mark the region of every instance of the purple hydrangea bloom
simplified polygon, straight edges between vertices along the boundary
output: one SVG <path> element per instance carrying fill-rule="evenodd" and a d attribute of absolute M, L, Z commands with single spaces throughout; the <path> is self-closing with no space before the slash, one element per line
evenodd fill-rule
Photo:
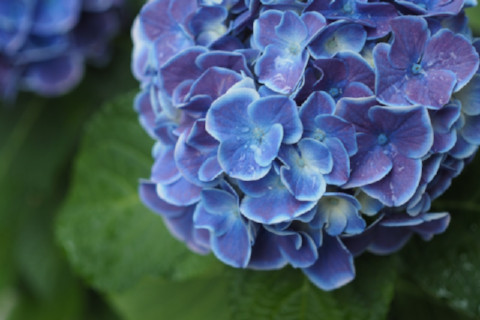
<path fill-rule="evenodd" d="M 426 240 L 444 231 L 451 219 L 448 213 L 430 213 L 431 202 L 444 193 L 480 145 L 480 114 L 479 41 L 472 38 L 466 24 L 463 1 L 375 1 L 347 0 L 325 1 L 267 0 L 253 1 L 231 0 L 152 0 L 145 5 L 133 27 L 134 50 L 132 68 L 142 87 L 135 104 L 140 123 L 156 142 L 152 154 L 155 159 L 150 179 L 140 184 L 140 196 L 146 205 L 161 216 L 174 236 L 198 253 L 212 252 L 219 260 L 234 267 L 266 270 L 281 268 L 288 264 L 301 270 L 315 285 L 324 290 L 332 290 L 352 281 L 355 276 L 354 257 L 365 251 L 386 255 L 399 249 L 415 234 Z"/>
<path fill-rule="evenodd" d="M 109 57 L 108 42 L 118 31 L 120 24 L 119 8 L 122 4 L 122 0 L 103 1 L 81 0 L 50 1 L 42 0 L 22 0 L 14 1 L 2 0 L 0 4 L 0 58 L 0 98 L 7 100 L 13 100 L 19 90 L 29 90 L 41 95 L 50 96 L 60 95 L 68 91 L 80 81 L 83 75 L 85 59 L 98 65 L 107 62 Z"/>

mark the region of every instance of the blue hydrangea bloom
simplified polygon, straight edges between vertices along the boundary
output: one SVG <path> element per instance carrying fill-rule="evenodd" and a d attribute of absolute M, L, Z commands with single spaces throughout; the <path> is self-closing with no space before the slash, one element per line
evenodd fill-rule
<path fill-rule="evenodd" d="M 464 11 L 473 2 L 414 0 L 410 1 L 312 0 L 201 0 L 151 0 L 143 8 L 131 29 L 134 42 L 132 70 L 142 86 L 134 103 L 140 123 L 155 141 L 152 154 L 154 158 L 150 179 L 140 182 L 140 196 L 145 205 L 161 216 L 172 234 L 194 251 L 203 254 L 211 252 L 221 261 L 233 267 L 271 270 L 290 265 L 301 270 L 315 285 L 324 290 L 333 290 L 355 279 L 354 258 L 366 251 L 378 254 L 389 254 L 399 249 L 415 234 L 427 241 L 447 228 L 451 216 L 447 212 L 430 213 L 432 201 L 444 193 L 480 146 L 480 111 L 479 40 L 472 38 Z M 18 24 L 18 32 L 8 38 L 12 48 L 21 36 L 22 25 Z"/>
<path fill-rule="evenodd" d="M 118 31 L 120 24 L 119 8 L 122 4 L 122 0 L 103 1 L 81 0 L 59 0 L 55 1 L 39 0 L 18 0 L 13 1 L 3 0 L 0 5 L 0 98 L 6 100 L 13 100 L 19 90 L 28 90 L 44 96 L 53 96 L 62 94 L 68 91 L 80 81 L 83 75 L 85 59 L 98 65 L 107 62 L 109 57 L 108 42 Z"/>

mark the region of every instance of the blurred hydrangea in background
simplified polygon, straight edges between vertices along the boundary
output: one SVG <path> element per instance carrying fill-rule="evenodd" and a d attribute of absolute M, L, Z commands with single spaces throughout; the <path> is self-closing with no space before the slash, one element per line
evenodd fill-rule
<path fill-rule="evenodd" d="M 288 0 L 154 0 L 146 3 L 135 21 L 132 32 L 134 47 L 132 69 L 142 87 L 134 103 L 142 126 L 156 141 L 152 152 L 155 160 L 150 179 L 141 183 L 140 194 L 144 203 L 163 217 L 172 234 L 198 253 L 213 252 L 218 259 L 233 267 L 259 269 L 278 269 L 288 264 L 301 269 L 314 284 L 325 290 L 336 289 L 355 278 L 354 257 L 367 250 L 379 254 L 388 254 L 401 248 L 414 233 L 427 240 L 447 229 L 450 218 L 447 212 L 431 212 L 431 202 L 445 192 L 476 152 L 480 143 L 480 77 L 478 73 L 480 42 L 472 38 L 463 9 L 475 5 L 473 1 L 416 1 Z M 18 28 L 2 36 L 4 51 L 14 52 L 24 40 L 24 29 Z M 43 64 L 29 62 L 27 72 L 22 74 L 23 84 L 36 90 Z M 19 6 L 15 16 L 16 26 L 31 25 Z M 37 18 L 42 31 L 54 28 Z M 24 44 L 22 57 L 29 58 L 29 46 Z M 46 93 L 60 89 L 49 84 Z"/>
<path fill-rule="evenodd" d="M 0 97 L 4 100 L 14 100 L 18 91 L 23 90 L 32 91 L 43 96 L 56 96 L 67 92 L 82 79 L 86 60 L 98 65 L 104 64 L 109 58 L 108 41 L 119 31 L 120 23 L 119 8 L 124 0 L 59 0 L 55 1 L 47 0 L 0 0 Z"/>

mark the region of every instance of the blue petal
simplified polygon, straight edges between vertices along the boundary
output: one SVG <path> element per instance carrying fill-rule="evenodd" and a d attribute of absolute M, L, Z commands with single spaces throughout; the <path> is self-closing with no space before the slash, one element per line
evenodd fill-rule
<path fill-rule="evenodd" d="M 283 143 L 288 144 L 292 144 L 298 141 L 301 137 L 303 128 L 298 113 L 298 109 L 294 101 L 289 98 L 281 96 L 270 96 L 261 98 L 252 103 L 248 108 L 248 115 L 255 123 L 264 127 L 268 127 L 276 123 L 281 124 L 283 128 Z"/>
<path fill-rule="evenodd" d="M 224 214 L 216 214 L 208 212 L 203 205 L 203 203 L 196 205 L 195 211 L 193 215 L 193 220 L 195 228 L 201 229 L 205 229 L 209 231 L 212 237 L 216 237 L 225 234 L 229 229 L 231 224 L 230 221 L 230 217 L 228 216 L 228 212 Z"/>
<path fill-rule="evenodd" d="M 256 91 L 249 89 L 232 89 L 226 94 L 214 101 L 206 116 L 206 129 L 208 133 L 218 140 L 221 141 L 237 136 L 239 133 L 244 134 L 249 131 L 250 124 L 250 120 L 248 119 L 247 110 L 249 104 L 258 99 L 258 94 Z"/>
<path fill-rule="evenodd" d="M 213 167 L 214 169 L 209 176 L 212 180 L 204 179 L 200 179 L 200 169 L 204 166 L 206 161 L 213 158 L 216 159 L 217 153 L 217 148 L 215 147 L 209 149 L 205 148 L 202 150 L 188 145 L 185 141 L 185 134 L 182 134 L 179 139 L 176 145 L 174 155 L 175 160 L 174 162 L 179 171 L 186 179 L 195 184 L 201 186 L 205 184 L 204 182 L 211 181 L 222 172 L 221 168 L 219 166 Z"/>
<path fill-rule="evenodd" d="M 169 203 L 173 205 L 182 206 L 186 206 L 191 205 L 199 201 L 201 193 L 202 188 L 195 185 L 189 182 L 181 176 L 179 179 L 169 184 L 157 184 L 157 192 L 162 199 Z"/>
<path fill-rule="evenodd" d="M 186 207 L 181 207 L 172 205 L 162 200 L 159 196 L 156 190 L 156 183 L 145 181 L 140 183 L 139 188 L 139 194 L 141 199 L 143 203 L 153 211 L 158 214 L 167 217 L 177 217 L 182 215 L 186 209 Z"/>
<path fill-rule="evenodd" d="M 359 52 L 361 51 L 366 41 L 367 33 L 362 25 L 340 21 L 335 22 L 330 24 L 325 28 L 321 32 L 310 45 L 309 48 L 311 55 L 316 59 L 327 58 L 331 58 L 340 52 L 348 51 Z"/>
<path fill-rule="evenodd" d="M 66 33 L 72 29 L 77 24 L 81 10 L 81 0 L 65 0 L 60 2 L 45 0 L 37 0 L 36 8 L 32 28 L 32 32 L 38 34 L 49 35 L 53 33 Z"/>
<path fill-rule="evenodd" d="M 309 236 L 301 232 L 290 235 L 279 236 L 277 241 L 281 252 L 292 266 L 296 268 L 305 268 L 310 266 L 318 259 L 318 255 L 317 248 L 313 240 Z M 300 246 L 297 245 L 297 242 L 300 242 Z"/>
<path fill-rule="evenodd" d="M 204 207 L 208 212 L 217 214 L 221 215 L 225 215 L 236 210 L 238 207 L 238 201 L 237 197 L 226 191 L 217 189 L 204 189 L 202 192 L 202 203 Z"/>
<path fill-rule="evenodd" d="M 326 184 L 322 174 L 331 171 L 333 161 L 329 151 L 324 145 L 314 140 L 308 139 L 304 139 L 299 142 L 299 150 L 300 154 L 298 154 L 294 147 L 284 147 L 278 157 L 287 165 L 281 168 L 281 180 L 290 192 L 300 201 L 317 201 L 325 191 Z"/>
<path fill-rule="evenodd" d="M 216 154 L 206 159 L 199 169 L 198 173 L 198 177 L 200 181 L 205 182 L 210 182 L 217 178 L 223 171 L 223 170 L 218 162 L 218 159 Z"/>
<path fill-rule="evenodd" d="M 273 169 L 268 176 L 264 178 L 268 183 L 262 196 L 257 197 L 249 196 L 245 196 L 240 206 L 242 214 L 249 219 L 255 222 L 270 224 L 290 221 L 312 209 L 316 202 L 304 202 L 296 200 L 285 187 L 281 182 L 279 177 Z"/>
<path fill-rule="evenodd" d="M 233 137 L 220 143 L 218 154 L 218 161 L 222 168 L 230 177 L 248 181 L 257 180 L 265 176 L 270 169 L 271 165 L 262 166 L 257 163 L 255 159 L 255 153 L 251 146 L 258 148 L 255 141 L 249 137 Z"/>
<path fill-rule="evenodd" d="M 364 214 L 369 216 L 373 216 L 377 214 L 384 207 L 382 203 L 376 199 L 369 196 L 365 193 L 359 189 L 357 195 L 356 193 L 356 198 L 359 202 L 361 206 L 360 211 Z"/>
<path fill-rule="evenodd" d="M 218 259 L 225 263 L 234 267 L 238 267 L 245 268 L 249 262 L 252 250 L 251 245 L 252 241 L 246 226 L 241 219 L 235 219 L 235 221 L 227 232 L 222 235 L 211 239 L 212 250 Z"/>
<path fill-rule="evenodd" d="M 68 91 L 80 81 L 83 76 L 84 70 L 84 64 L 83 57 L 77 54 L 71 54 L 69 55 L 61 55 L 53 59 L 38 62 L 30 64 L 24 72 L 23 85 L 29 90 L 42 93 L 43 95 L 48 96 L 58 95 Z"/>
<path fill-rule="evenodd" d="M 315 91 L 310 95 L 300 108 L 299 113 L 300 118 L 302 122 L 304 128 L 304 132 L 310 136 L 310 133 L 316 129 L 315 119 L 318 115 L 325 114 L 332 114 L 335 108 L 335 102 L 332 97 L 325 92 L 321 91 Z"/>
<path fill-rule="evenodd" d="M 284 267 L 287 263 L 287 261 L 284 256 L 280 251 L 277 240 L 278 236 L 269 232 L 262 227 L 261 227 L 257 234 L 254 245 L 253 244 L 252 252 L 248 267 L 253 269 L 262 270 L 266 270 L 279 269 Z"/>
<path fill-rule="evenodd" d="M 207 254 L 211 249 L 207 246 L 205 246 L 205 241 L 204 239 L 206 236 L 202 230 L 194 228 L 193 221 L 193 213 L 196 206 L 190 206 L 185 208 L 185 210 L 181 216 L 169 218 L 164 218 L 165 223 L 172 235 L 181 241 L 185 242 L 189 248 L 193 251 L 202 254 Z"/>
<path fill-rule="evenodd" d="M 303 271 L 314 284 L 320 288 L 327 291 L 341 287 L 354 279 L 355 275 L 355 270 L 353 262 L 353 257 L 343 243 L 336 237 L 325 236 L 323 244 L 318 251 L 318 260 L 310 267 L 303 269 Z"/>
<path fill-rule="evenodd" d="M 480 145 L 480 115 L 476 115 L 478 116 L 473 116 L 465 117 L 465 124 L 463 128 L 461 133 L 463 137 L 468 143 L 476 145 Z"/>
<path fill-rule="evenodd" d="M 281 125 L 277 123 L 273 125 L 267 133 L 262 136 L 260 144 L 253 148 L 254 158 L 257 164 L 264 167 L 269 166 L 276 157 L 282 141 L 283 139 L 283 129 Z"/>

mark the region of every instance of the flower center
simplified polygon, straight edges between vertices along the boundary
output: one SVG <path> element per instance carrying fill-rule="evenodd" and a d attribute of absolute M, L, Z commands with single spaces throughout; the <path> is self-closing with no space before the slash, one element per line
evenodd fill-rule
<path fill-rule="evenodd" d="M 381 135 L 378 135 L 377 139 L 377 143 L 382 146 L 386 145 L 389 141 L 388 137 L 383 133 L 379 134 Z"/>
<path fill-rule="evenodd" d="M 342 94 L 342 89 L 340 88 L 334 88 L 336 87 L 329 89 L 329 94 L 334 98 L 336 98 Z"/>
<path fill-rule="evenodd" d="M 344 11 L 342 12 L 349 13 L 353 13 L 353 7 L 351 3 L 351 1 L 347 1 L 344 5 L 342 9 Z"/>
<path fill-rule="evenodd" d="M 313 136 L 313 138 L 321 142 L 326 138 L 326 133 L 322 130 L 317 128 L 314 133 Z"/>
<path fill-rule="evenodd" d="M 257 127 L 255 127 L 252 132 L 254 138 L 257 140 L 261 142 L 262 139 L 265 133 L 261 128 Z"/>
<path fill-rule="evenodd" d="M 420 64 L 414 63 L 416 64 L 413 64 L 411 68 L 411 72 L 416 75 L 417 74 L 419 74 L 422 70 L 422 66 Z"/>
<path fill-rule="evenodd" d="M 301 50 L 301 46 L 297 43 L 290 43 L 288 50 L 290 54 L 295 56 L 300 54 Z"/>

